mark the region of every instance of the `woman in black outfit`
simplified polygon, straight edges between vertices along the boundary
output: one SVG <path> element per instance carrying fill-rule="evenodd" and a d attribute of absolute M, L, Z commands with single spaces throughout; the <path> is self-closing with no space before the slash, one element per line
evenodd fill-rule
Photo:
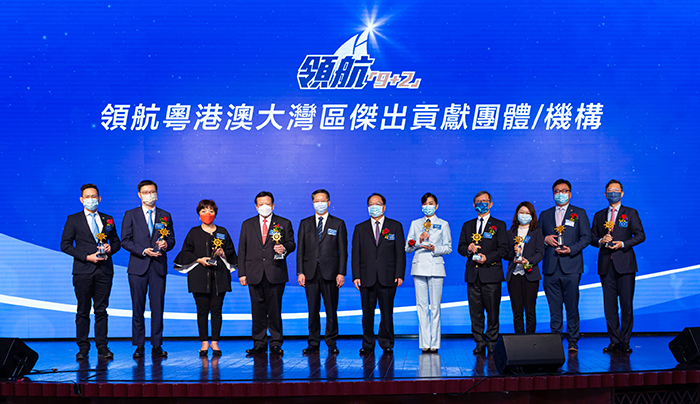
<path fill-rule="evenodd" d="M 219 357 L 222 353 L 218 344 L 222 323 L 222 309 L 225 293 L 231 290 L 231 272 L 237 265 L 237 257 L 233 242 L 229 233 L 225 228 L 212 224 L 219 209 L 213 200 L 204 199 L 198 203 L 197 210 L 202 224 L 191 229 L 184 241 L 182 249 L 174 261 L 177 271 L 188 273 L 188 291 L 193 294 L 197 309 L 197 321 L 200 340 L 202 344 L 199 352 L 200 356 L 206 356 L 209 348 L 208 319 L 210 312 L 212 329 L 211 338 L 211 347 L 214 355 Z M 212 256 L 217 262 L 213 263 Z"/>
<path fill-rule="evenodd" d="M 526 333 L 535 333 L 536 327 L 536 301 L 541 277 L 538 263 L 544 258 L 544 241 L 542 231 L 538 228 L 537 217 L 534 206 L 529 202 L 525 201 L 520 203 L 516 209 L 511 228 L 507 231 L 511 247 L 508 259 L 509 263 L 506 278 L 513 314 L 514 332 L 519 334 Z M 523 309 L 526 317 L 526 330 L 523 322 Z M 521 252 L 522 257 L 515 261 L 517 252 Z M 516 236 L 520 242 L 515 243 Z"/>

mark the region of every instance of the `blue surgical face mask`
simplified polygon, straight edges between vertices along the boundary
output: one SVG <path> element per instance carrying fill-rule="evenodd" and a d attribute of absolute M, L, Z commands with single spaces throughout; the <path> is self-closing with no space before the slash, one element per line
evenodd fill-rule
<path fill-rule="evenodd" d="M 483 202 L 478 202 L 475 204 L 475 208 L 478 214 L 484 214 L 488 212 L 489 210 L 489 203 Z"/>
<path fill-rule="evenodd" d="M 383 215 L 383 207 L 379 205 L 372 205 L 368 207 L 368 211 L 371 217 L 375 218 L 379 217 Z"/>
<path fill-rule="evenodd" d="M 526 225 L 530 223 L 532 219 L 532 216 L 528 214 L 518 214 L 518 220 L 521 225 Z"/>
<path fill-rule="evenodd" d="M 436 210 L 436 206 L 434 205 L 422 205 L 422 212 L 427 216 L 431 216 L 435 214 Z"/>
<path fill-rule="evenodd" d="M 98 207 L 99 201 L 99 199 L 95 198 L 84 198 L 82 202 L 86 210 L 93 211 Z"/>
<path fill-rule="evenodd" d="M 554 199 L 557 204 L 562 205 L 566 204 L 568 202 L 569 198 L 569 194 L 567 193 L 558 193 L 554 195 Z"/>
<path fill-rule="evenodd" d="M 317 202 L 313 204 L 314 208 L 315 211 L 320 215 L 322 215 L 327 211 L 328 207 L 328 202 Z"/>
<path fill-rule="evenodd" d="M 614 204 L 618 203 L 621 199 L 622 195 L 621 196 L 621 192 L 607 192 L 606 195 L 607 200 L 612 204 Z"/>

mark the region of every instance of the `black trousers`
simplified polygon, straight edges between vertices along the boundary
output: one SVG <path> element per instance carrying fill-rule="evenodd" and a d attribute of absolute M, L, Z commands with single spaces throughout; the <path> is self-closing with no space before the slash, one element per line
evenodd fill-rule
<path fill-rule="evenodd" d="M 267 348 L 268 344 L 268 339 L 267 332 L 269 328 L 269 342 L 269 346 L 281 346 L 283 342 L 283 335 L 281 311 L 282 299 L 286 283 L 275 284 L 270 283 L 264 275 L 262 281 L 256 285 L 249 284 L 249 292 L 251 299 L 252 323 L 252 337 L 254 341 L 254 346 Z"/>
<path fill-rule="evenodd" d="M 76 343 L 82 349 L 90 349 L 90 344 L 88 340 L 90 328 L 90 311 L 94 301 L 95 325 L 95 344 L 98 349 L 107 346 L 108 340 L 107 336 L 108 332 L 108 318 L 107 309 L 112 286 L 113 274 L 106 274 L 100 266 L 91 274 L 79 274 L 73 275 L 73 284 L 77 300 L 76 327 Z"/>
<path fill-rule="evenodd" d="M 321 296 L 323 299 L 326 317 L 325 343 L 330 347 L 336 346 L 336 342 L 338 335 L 338 325 L 337 312 L 339 297 L 339 291 L 335 279 L 331 281 L 325 280 L 317 270 L 313 279 L 306 279 L 305 293 L 307 298 L 309 318 L 308 323 L 309 334 L 308 343 L 311 347 L 320 345 L 320 330 L 321 326 L 320 313 Z"/>
<path fill-rule="evenodd" d="M 197 310 L 197 322 L 200 341 L 209 341 L 208 329 L 209 315 L 211 312 L 211 341 L 219 341 L 222 327 L 222 308 L 224 299 L 226 292 L 216 293 L 216 286 L 214 283 L 210 289 L 211 293 L 193 293 Z M 215 278 L 212 282 L 216 282 Z"/>
<path fill-rule="evenodd" d="M 518 334 L 529 333 L 535 333 L 536 327 L 536 302 L 539 286 L 539 281 L 528 281 L 524 275 L 511 275 L 511 279 L 507 285 L 510 298 L 514 324 L 514 332 Z M 525 329 L 523 318 L 523 311 L 525 312 L 526 322 L 526 327 Z"/>
<path fill-rule="evenodd" d="M 611 268 L 606 275 L 600 276 L 601 280 L 604 298 L 604 309 L 608 333 L 610 337 L 611 343 L 621 343 L 629 345 L 633 324 L 633 298 L 635 286 L 636 273 L 620 274 Z M 619 300 L 620 316 L 618 316 L 618 298 Z"/>
<path fill-rule="evenodd" d="M 396 286 L 390 287 L 382 286 L 377 280 L 374 285 L 370 287 L 360 287 L 362 312 L 363 348 L 373 350 L 375 346 L 374 323 L 374 313 L 378 301 L 380 310 L 380 321 L 378 338 L 379 344 L 382 349 L 393 348 L 394 344 L 393 310 L 394 306 L 394 299 L 396 292 Z"/>
<path fill-rule="evenodd" d="M 499 334 L 499 317 L 501 294 L 501 283 L 483 283 L 477 278 L 475 282 L 468 284 L 468 296 L 469 308 L 472 325 L 472 333 L 475 341 L 478 347 L 484 347 L 488 346 L 490 350 L 495 347 Z M 486 329 L 484 333 L 485 320 L 484 311 L 486 312 L 487 319 Z"/>

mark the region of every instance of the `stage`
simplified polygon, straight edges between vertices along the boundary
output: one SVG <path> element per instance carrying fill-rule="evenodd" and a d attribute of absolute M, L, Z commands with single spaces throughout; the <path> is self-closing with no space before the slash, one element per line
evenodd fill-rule
<path fill-rule="evenodd" d="M 697 389 L 700 382 L 700 366 L 678 365 L 667 346 L 673 335 L 634 336 L 632 342 L 633 354 L 604 354 L 601 349 L 609 343 L 606 337 L 584 337 L 579 342 L 579 352 L 566 355 L 566 362 L 559 373 L 515 376 L 499 375 L 491 357 L 473 355 L 474 342 L 467 338 L 444 338 L 438 354 L 422 354 L 415 338 L 397 338 L 393 355 L 384 354 L 378 349 L 373 355 L 359 356 L 361 340 L 356 338 L 339 339 L 339 355 L 329 355 L 325 346 L 316 354 L 302 355 L 307 341 L 298 339 L 284 341 L 284 356 L 272 354 L 247 355 L 244 350 L 253 346 L 250 340 L 226 340 L 221 342 L 223 357 L 198 357 L 199 342 L 194 340 L 167 340 L 163 346 L 170 355 L 164 359 L 151 358 L 148 346 L 146 358 L 132 359 L 133 348 L 129 341 L 111 341 L 110 346 L 115 355 L 114 360 L 100 360 L 93 346 L 88 360 L 76 361 L 77 346 L 71 341 L 27 341 L 27 345 L 41 355 L 33 372 L 22 380 L 1 382 L 0 394 L 9 402 L 113 402 L 126 398 L 175 402 L 200 398 L 230 398 L 247 399 L 253 402 L 327 402 L 331 399 L 338 402 L 378 402 L 399 399 L 404 402 L 443 402 L 479 400 L 528 402 L 532 400 L 566 402 L 623 402 L 637 402 L 631 398 L 643 394 L 668 395 L 672 402 L 697 402 Z"/>

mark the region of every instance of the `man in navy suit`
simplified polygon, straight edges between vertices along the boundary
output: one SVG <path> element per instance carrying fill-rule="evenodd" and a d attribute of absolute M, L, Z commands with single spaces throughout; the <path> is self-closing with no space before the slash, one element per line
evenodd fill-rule
<path fill-rule="evenodd" d="M 486 348 L 492 354 L 499 336 L 499 316 L 501 296 L 501 284 L 504 280 L 502 260 L 509 255 L 509 244 L 505 222 L 492 217 L 489 212 L 493 204 L 491 195 L 485 191 L 481 191 L 476 194 L 473 201 L 478 217 L 463 223 L 458 246 L 459 254 L 468 258 L 465 271 L 465 280 L 468 284 L 468 297 L 473 336 L 477 347 L 472 351 L 476 355 L 483 354 Z M 488 314 L 485 333 L 484 331 L 485 321 L 484 311 Z"/>
<path fill-rule="evenodd" d="M 141 206 L 125 212 L 122 228 L 122 246 L 131 253 L 128 266 L 128 274 L 132 303 L 132 344 L 138 347 L 132 356 L 139 359 L 145 355 L 145 331 L 144 316 L 147 292 L 149 297 L 151 312 L 151 335 L 152 355 L 156 357 L 166 357 L 168 353 L 161 348 L 162 343 L 164 300 L 167 270 L 167 259 L 166 252 L 172 250 L 175 244 L 173 222 L 170 213 L 156 207 L 157 193 L 157 184 L 150 180 L 144 180 L 138 184 L 138 195 L 142 202 Z"/>
<path fill-rule="evenodd" d="M 539 218 L 539 222 L 545 239 L 545 252 L 543 261 L 544 287 L 550 310 L 550 325 L 552 333 L 561 333 L 563 328 L 563 314 L 562 305 L 566 306 L 567 318 L 567 328 L 569 352 L 578 352 L 577 343 L 580 337 L 579 328 L 579 313 L 578 309 L 580 277 L 583 272 L 583 261 L 582 250 L 591 242 L 590 222 L 584 209 L 574 206 L 569 203 L 571 196 L 571 185 L 569 181 L 560 178 L 552 186 L 556 206 L 542 212 Z M 562 244 L 558 244 L 558 234 L 557 227 L 561 232 Z"/>
<path fill-rule="evenodd" d="M 330 198 L 328 191 L 321 189 L 312 192 L 313 207 L 316 213 L 312 216 L 302 220 L 299 227 L 297 248 L 297 273 L 299 286 L 305 287 L 309 313 L 309 330 L 308 347 L 303 350 L 304 354 L 318 352 L 320 343 L 320 305 L 322 296 L 325 305 L 326 321 L 325 341 L 331 354 L 339 353 L 336 343 L 338 332 L 337 310 L 339 297 L 339 288 L 343 286 L 345 279 L 348 255 L 347 248 L 347 229 L 343 220 L 329 214 Z"/>
<path fill-rule="evenodd" d="M 94 301 L 95 325 L 95 342 L 99 358 L 110 359 L 114 356 L 107 346 L 108 318 L 107 309 L 112 286 L 113 274 L 113 264 L 111 256 L 121 249 L 121 245 L 112 216 L 96 211 L 101 200 L 97 186 L 93 184 L 86 184 L 81 187 L 81 196 L 80 200 L 84 207 L 82 211 L 68 216 L 61 239 L 61 250 L 74 258 L 72 271 L 74 288 L 77 300 L 76 329 L 76 341 L 80 349 L 76 357 L 79 360 L 87 358 L 90 347 L 88 339 L 90 326 L 90 310 Z M 103 255 L 98 250 L 98 244 L 102 240 L 104 244 Z"/>
<path fill-rule="evenodd" d="M 405 241 L 403 228 L 400 222 L 385 217 L 386 199 L 381 194 L 373 193 L 367 200 L 370 219 L 355 226 L 352 243 L 352 262 L 353 282 L 361 294 L 363 343 L 360 354 L 372 354 L 375 346 L 374 323 L 375 309 L 378 301 L 381 315 L 378 339 L 380 346 L 386 354 L 392 354 L 394 343 L 393 311 L 396 289 L 402 284 L 405 273 L 406 258 L 404 248 Z"/>
<path fill-rule="evenodd" d="M 610 340 L 610 345 L 602 350 L 606 353 L 615 352 L 631 353 L 630 341 L 633 324 L 633 299 L 637 266 L 636 258 L 633 247 L 645 241 L 645 233 L 637 211 L 632 208 L 621 205 L 621 200 L 624 194 L 622 184 L 616 180 L 611 180 L 607 183 L 605 195 L 609 203 L 608 207 L 597 212 L 594 216 L 591 232 L 592 236 L 591 244 L 599 249 L 598 260 L 598 273 L 600 277 L 603 291 L 605 316 Z M 618 298 L 620 302 L 621 323 L 618 315 Z"/>
<path fill-rule="evenodd" d="M 239 281 L 242 286 L 248 286 L 251 300 L 253 348 L 245 350 L 249 354 L 258 354 L 266 352 L 269 344 L 271 354 L 283 355 L 281 346 L 283 342 L 282 305 L 282 298 L 288 277 L 286 257 L 295 250 L 294 233 L 291 222 L 287 219 L 273 214 L 274 206 L 274 197 L 271 192 L 262 191 L 255 196 L 255 206 L 259 214 L 242 222 L 238 253 L 238 269 Z M 270 335 L 268 339 L 268 328 Z"/>

